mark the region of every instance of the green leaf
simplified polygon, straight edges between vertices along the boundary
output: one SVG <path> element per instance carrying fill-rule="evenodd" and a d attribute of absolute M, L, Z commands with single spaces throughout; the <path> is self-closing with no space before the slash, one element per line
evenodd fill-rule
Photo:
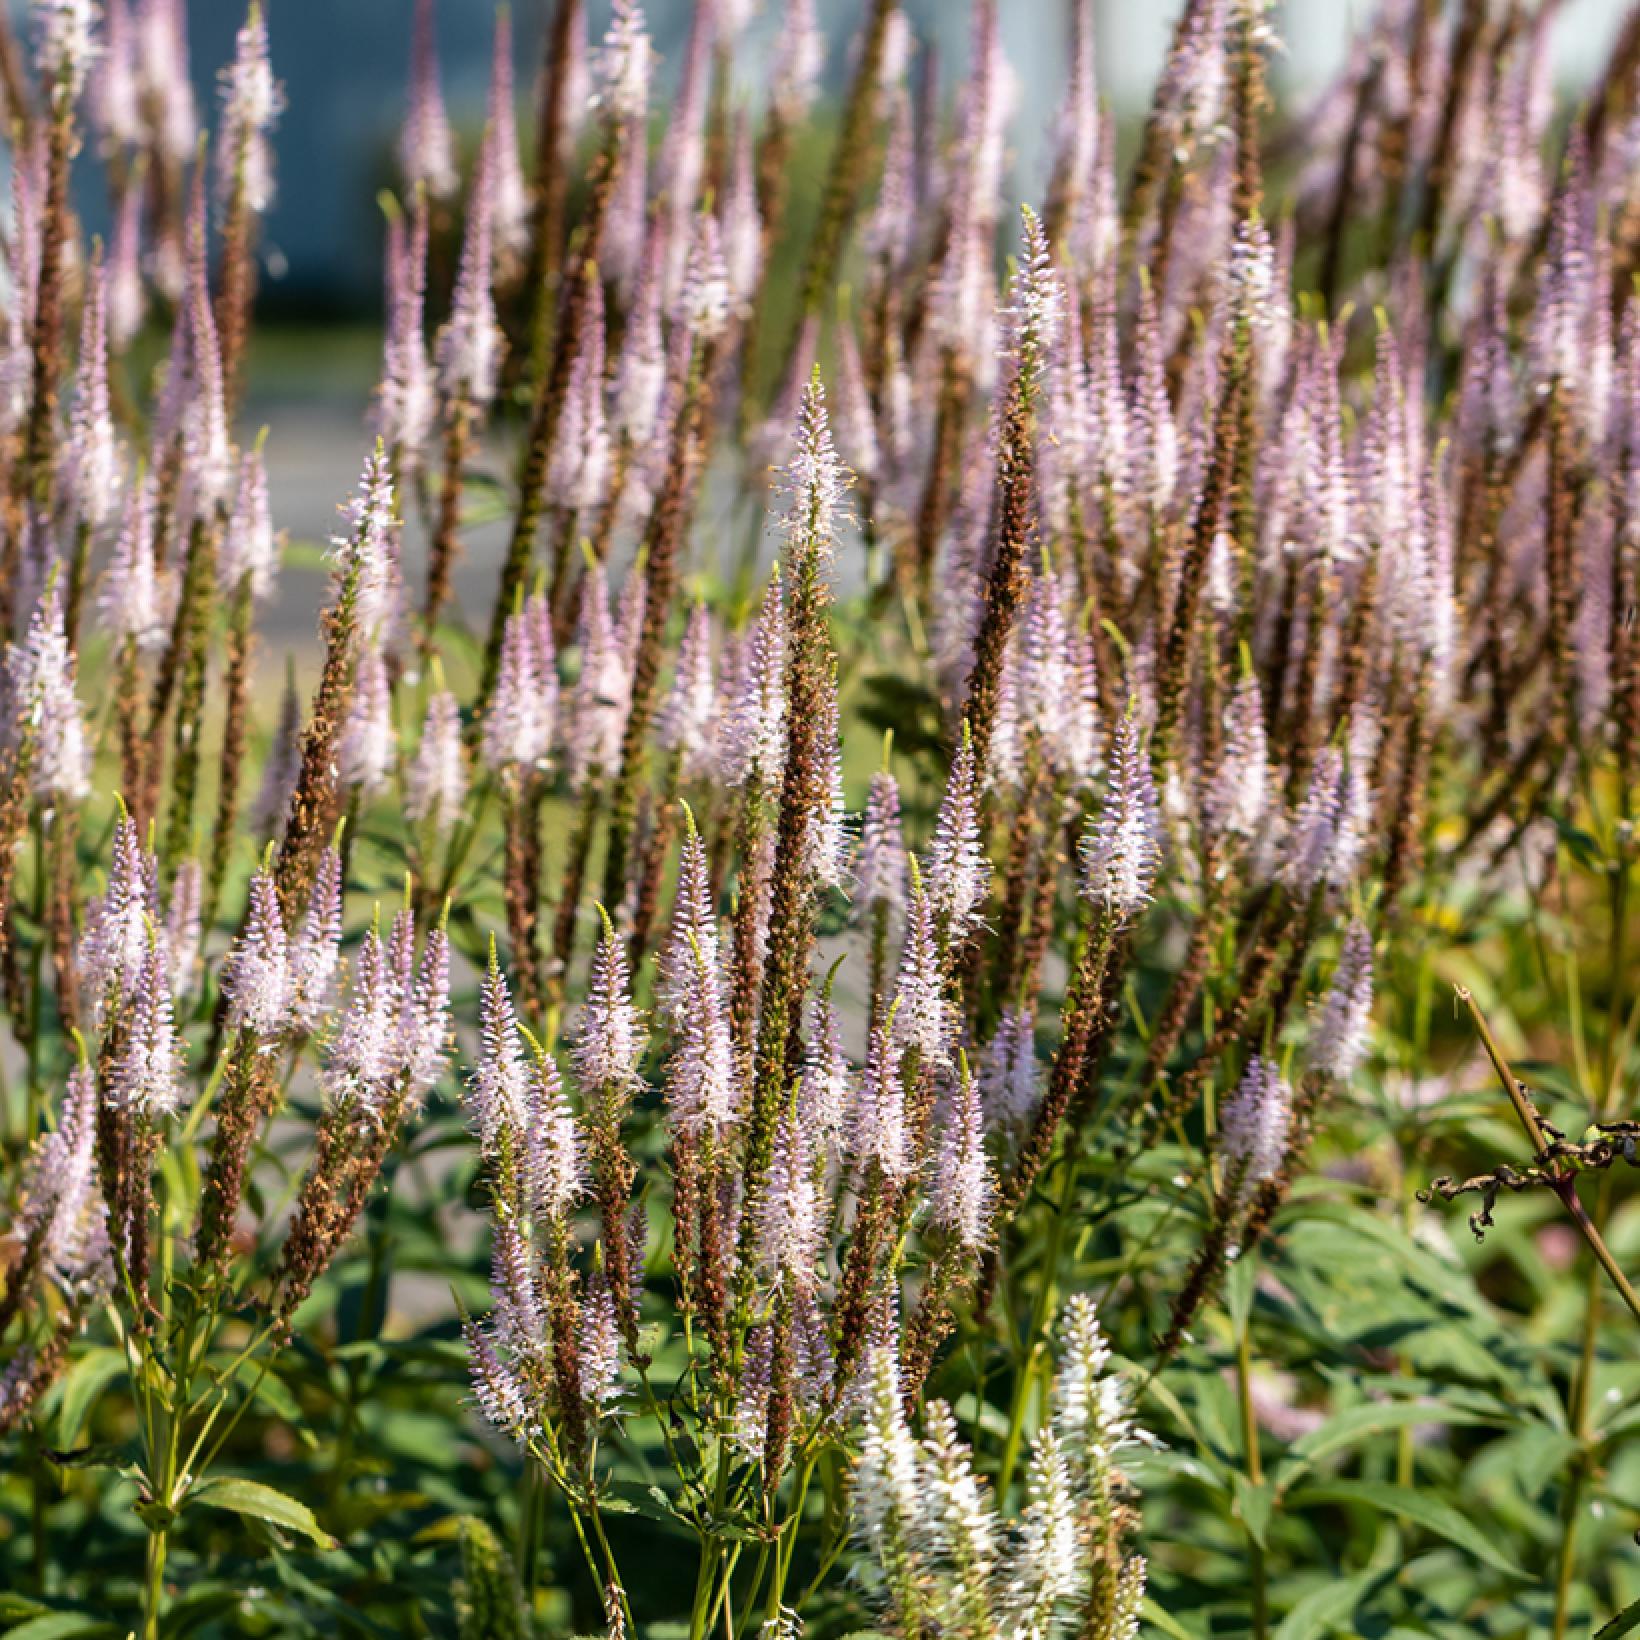
<path fill-rule="evenodd" d="M 1360 1504 L 1384 1515 L 1399 1515 L 1441 1537 L 1468 1554 L 1514 1579 L 1528 1575 L 1515 1563 L 1483 1531 L 1453 1506 L 1412 1488 L 1371 1481 L 1336 1481 L 1305 1488 L 1287 1501 L 1290 1511 L 1321 1504 Z"/>
<path fill-rule="evenodd" d="M 166 1610 L 164 1627 L 166 1640 L 183 1640 L 223 1618 L 243 1616 L 256 1597 L 252 1590 L 243 1587 L 206 1585 L 193 1587 L 173 1600 Z M 236 1626 L 230 1623 L 228 1632 L 234 1632 Z"/>
<path fill-rule="evenodd" d="M 247 1358 L 239 1364 L 236 1371 L 236 1379 L 240 1386 L 256 1400 L 266 1405 L 274 1414 L 302 1437 L 311 1433 L 304 1428 L 301 1409 L 288 1387 L 275 1371 L 267 1370 L 266 1364 Z"/>
<path fill-rule="evenodd" d="M 90 1349 L 76 1361 L 64 1379 L 57 1410 L 56 1441 L 61 1448 L 70 1448 L 78 1441 L 90 1412 L 101 1395 L 113 1381 L 125 1372 L 127 1363 L 123 1352 L 109 1346 Z"/>
<path fill-rule="evenodd" d="M 57 1611 L 42 1614 L 6 1631 L 6 1640 L 67 1640 L 71 1637 L 111 1634 L 115 1632 L 114 1625 L 103 1619 L 84 1612 Z"/>
<path fill-rule="evenodd" d="M 392 1640 L 392 1636 L 404 1632 L 399 1627 L 389 1630 L 327 1588 L 304 1575 L 288 1555 L 275 1550 L 272 1559 L 275 1574 L 285 1589 L 328 1614 L 331 1620 L 331 1628 L 321 1632 L 360 1634 L 373 1637 L 377 1640 Z"/>
<path fill-rule="evenodd" d="M 1260 1549 L 1267 1549 L 1267 1532 L 1275 1499 L 1274 1489 L 1267 1480 L 1255 1486 L 1246 1476 L 1238 1473 L 1234 1481 L 1238 1513 L 1251 1537 Z"/>
<path fill-rule="evenodd" d="M 1640 1601 L 1636 1601 L 1615 1616 L 1599 1629 L 1595 1636 L 1595 1640 L 1615 1640 L 1640 1628 Z"/>
<path fill-rule="evenodd" d="M 1350 1626 L 1349 1620 L 1364 1597 L 1391 1578 L 1393 1572 L 1381 1569 L 1362 1572 L 1344 1578 L 1327 1581 L 1297 1602 L 1276 1631 L 1275 1640 L 1316 1640 L 1338 1628 Z"/>
<path fill-rule="evenodd" d="M 133 1444 L 100 1443 L 70 1450 L 44 1449 L 43 1456 L 56 1467 L 82 1469 L 113 1469 L 131 1478 L 138 1478 L 140 1471 L 136 1462 L 136 1448 Z"/>
<path fill-rule="evenodd" d="M 680 1526 L 692 1528 L 692 1521 L 677 1510 L 668 1494 L 658 1486 L 634 1480 L 616 1479 L 601 1486 L 599 1493 L 600 1506 L 607 1512 L 639 1515 L 673 1529 Z"/>
<path fill-rule="evenodd" d="M 1161 1608 L 1154 1599 L 1147 1596 L 1143 1601 L 1141 1611 L 1143 1622 L 1176 1640 L 1198 1640 L 1198 1636 Z"/>
<path fill-rule="evenodd" d="M 1294 1443 L 1278 1468 L 1276 1483 L 1278 1491 L 1284 1491 L 1322 1458 L 1379 1434 L 1409 1426 L 1433 1424 L 1470 1426 L 1494 1421 L 1475 1413 L 1427 1400 L 1382 1403 L 1371 1402 L 1350 1407 L 1330 1418 Z"/>
<path fill-rule="evenodd" d="M 335 1540 L 322 1530 L 311 1510 L 296 1500 L 262 1483 L 238 1477 L 220 1477 L 207 1480 L 188 1494 L 186 1501 L 259 1519 L 304 1536 L 321 1548 L 335 1548 Z"/>

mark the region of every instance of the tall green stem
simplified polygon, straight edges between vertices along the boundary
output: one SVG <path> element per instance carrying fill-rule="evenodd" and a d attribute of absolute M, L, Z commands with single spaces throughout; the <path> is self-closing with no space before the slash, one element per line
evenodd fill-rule
<path fill-rule="evenodd" d="M 1254 1489 L 1263 1485 L 1257 1418 L 1252 1395 L 1251 1306 L 1238 1329 L 1237 1344 L 1237 1385 L 1241 1419 L 1246 1478 Z M 1255 1640 L 1266 1640 L 1269 1628 L 1266 1562 L 1264 1550 L 1249 1526 L 1247 1536 L 1252 1608 L 1252 1633 Z"/>
<path fill-rule="evenodd" d="M 711 1596 L 714 1589 L 718 1547 L 715 1542 L 703 1538 L 696 1587 L 691 1614 L 689 1640 L 704 1640 L 712 1606 Z"/>
<path fill-rule="evenodd" d="M 160 1609 L 163 1597 L 164 1568 L 166 1561 L 168 1533 L 163 1530 L 152 1530 L 148 1538 L 144 1587 L 144 1617 L 143 1640 L 160 1640 Z"/>
<path fill-rule="evenodd" d="M 1055 1209 L 1029 1328 L 1021 1349 L 1020 1365 L 1010 1412 L 1010 1421 L 998 1482 L 998 1495 L 1006 1498 L 1022 1450 L 1025 1413 L 1055 1293 L 1057 1271 L 1076 1186 L 1078 1154 L 1074 1146 L 1068 1146 L 1064 1160 L 1064 1180 Z"/>
<path fill-rule="evenodd" d="M 527 1609 L 533 1614 L 535 1610 L 539 1562 L 539 1543 L 541 1532 L 541 1516 L 546 1484 L 539 1465 L 527 1463 L 523 1479 L 524 1497 L 520 1525 L 519 1564 Z"/>
<path fill-rule="evenodd" d="M 1553 1640 L 1563 1640 L 1568 1631 L 1572 1590 L 1575 1578 L 1580 1517 L 1589 1476 L 1588 1443 L 1592 1378 L 1596 1355 L 1602 1292 L 1601 1272 L 1598 1264 L 1591 1263 L 1587 1271 L 1584 1319 L 1579 1363 L 1573 1385 L 1568 1421 L 1580 1448 L 1573 1458 L 1561 1507 L 1561 1538 L 1558 1555 Z M 1605 1204 L 1607 1179 L 1603 1177 L 1600 1191 L 1602 1211 Z"/>

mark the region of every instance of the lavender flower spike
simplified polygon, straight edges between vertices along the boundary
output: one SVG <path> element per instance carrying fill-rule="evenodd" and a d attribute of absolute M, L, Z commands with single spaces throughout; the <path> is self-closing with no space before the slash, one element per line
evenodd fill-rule
<path fill-rule="evenodd" d="M 989 889 L 990 871 L 981 843 L 977 778 L 973 748 L 965 727 L 963 740 L 953 760 L 929 852 L 925 874 L 928 899 L 941 938 L 950 948 L 962 945 L 971 934 Z"/>
<path fill-rule="evenodd" d="M 716 216 L 704 210 L 697 213 L 677 303 L 676 320 L 687 326 L 688 332 L 699 343 L 708 343 L 720 337 L 728 326 L 731 309 L 731 291 L 722 248 L 720 227 Z"/>
<path fill-rule="evenodd" d="M 507 617 L 495 687 L 484 722 L 483 752 L 486 765 L 497 772 L 511 767 L 530 772 L 544 764 L 550 751 L 557 706 L 557 679 L 550 624 L 542 598 L 540 608 L 525 607 Z"/>
<path fill-rule="evenodd" d="M 504 340 L 497 321 L 492 288 L 493 202 L 495 153 L 488 139 L 481 148 L 468 206 L 467 223 L 450 317 L 437 338 L 435 356 L 441 390 L 448 404 L 465 402 L 482 414 L 494 398 Z"/>
<path fill-rule="evenodd" d="M 459 816 L 468 791 L 459 703 L 447 689 L 441 689 L 429 699 L 420 742 L 407 782 L 406 813 L 413 821 L 431 822 L 440 835 L 447 834 Z"/>
<path fill-rule="evenodd" d="M 785 122 L 791 124 L 800 119 L 813 101 L 819 80 L 825 66 L 826 36 L 817 24 L 814 0 L 787 0 L 783 13 L 780 33 L 771 70 L 770 103 Z"/>
<path fill-rule="evenodd" d="M 1283 1164 L 1292 1121 L 1292 1092 L 1276 1064 L 1268 1058 L 1256 1055 L 1249 1063 L 1236 1090 L 1221 1112 L 1220 1142 L 1226 1185 L 1244 1200 L 1255 1187 L 1274 1178 Z"/>
<path fill-rule="evenodd" d="M 687 974 L 680 1017 L 679 1045 L 668 1075 L 668 1096 L 675 1120 L 682 1129 L 721 1135 L 735 1119 L 741 1103 L 741 1085 L 730 1029 L 727 993 L 713 938 L 709 946 L 691 934 L 686 962 Z"/>
<path fill-rule="evenodd" d="M 39 1234 L 43 1265 L 61 1285 L 71 1288 L 98 1279 L 107 1258 L 106 1216 L 103 1202 L 95 1190 L 97 1083 L 93 1068 L 82 1062 L 69 1075 L 58 1127 L 45 1137 L 30 1157 L 24 1177 L 23 1204 L 17 1227 L 25 1243 Z"/>
<path fill-rule="evenodd" d="M 613 1297 L 607 1283 L 599 1279 L 591 1284 L 582 1310 L 578 1341 L 581 1394 L 588 1406 L 599 1414 L 619 1395 L 620 1351 L 620 1331 Z"/>
<path fill-rule="evenodd" d="M 400 140 L 399 159 L 409 186 L 424 185 L 433 198 L 443 200 L 453 197 L 459 186 L 453 139 L 439 83 L 439 68 L 434 33 L 433 0 L 417 0 L 413 29 L 408 113 Z"/>
<path fill-rule="evenodd" d="M 396 1036 L 408 1103 L 414 1105 L 433 1087 L 442 1073 L 451 1041 L 450 998 L 450 944 L 442 917 L 425 935 L 419 962 L 415 961 L 415 921 L 408 907 L 395 918 L 393 937 L 398 1014 Z"/>
<path fill-rule="evenodd" d="M 94 532 L 104 528 L 119 510 L 121 478 L 120 450 L 112 416 L 108 376 L 107 318 L 108 274 L 99 250 L 87 283 L 69 438 L 65 449 L 63 482 L 81 526 Z"/>
<path fill-rule="evenodd" d="M 272 873 L 264 868 L 253 876 L 249 892 L 249 910 L 243 932 L 230 954 L 222 984 L 228 1000 L 228 1022 L 233 1028 L 249 1030 L 264 1039 L 275 1039 L 283 1026 L 290 999 L 291 981 L 287 937 Z"/>
<path fill-rule="evenodd" d="M 387 262 L 387 331 L 384 345 L 383 376 L 377 389 L 371 417 L 372 426 L 406 474 L 416 470 L 436 416 L 434 373 L 424 333 L 425 284 L 429 226 L 425 199 L 417 198 L 408 228 L 397 218 L 389 223 Z"/>
<path fill-rule="evenodd" d="M 987 1125 L 1010 1134 L 1021 1132 L 1035 1113 L 1041 1097 L 1041 1073 L 1036 1057 L 1034 1012 L 1028 1008 L 1009 1007 L 1003 1010 L 978 1079 Z"/>
<path fill-rule="evenodd" d="M 46 803 L 77 803 L 89 793 L 89 750 L 75 684 L 74 660 L 66 641 L 59 579 L 54 575 L 30 618 L 23 643 L 10 646 L 5 660 L 12 722 L 7 726 L 14 743 L 32 736 L 33 753 L 29 761 L 30 788 L 35 796 Z"/>
<path fill-rule="evenodd" d="M 499 966 L 492 937 L 488 969 L 480 985 L 480 1055 L 468 1084 L 467 1103 L 478 1131 L 482 1152 L 489 1157 L 495 1155 L 505 1134 L 517 1141 L 528 1129 L 528 1067 L 510 990 Z"/>
<path fill-rule="evenodd" d="M 1028 205 L 1022 208 L 1022 244 L 1019 270 L 1012 289 L 1010 303 L 1003 316 L 1011 352 L 1016 356 L 1021 371 L 1034 378 L 1056 350 L 1064 320 L 1065 296 L 1041 220 Z"/>
<path fill-rule="evenodd" d="M 897 1073 L 896 1023 L 899 1006 L 897 1001 L 884 1018 L 872 1027 L 857 1101 L 849 1114 L 846 1142 L 848 1153 L 862 1169 L 875 1163 L 886 1179 L 897 1181 L 905 1178 L 911 1166 L 906 1121 L 904 1096 Z"/>
<path fill-rule="evenodd" d="M 723 732 L 723 776 L 731 785 L 742 785 L 754 778 L 765 784 L 778 784 L 784 757 L 785 657 L 790 633 L 779 576 L 772 579 L 751 629 L 741 644 L 739 666 Z"/>
<path fill-rule="evenodd" d="M 1264 818 L 1268 802 L 1269 773 L 1263 702 L 1256 674 L 1249 670 L 1238 682 L 1225 712 L 1224 742 L 1218 767 L 1213 774 L 1204 799 L 1205 816 L 1209 829 L 1216 835 L 1249 838 L 1255 834 Z"/>
<path fill-rule="evenodd" d="M 958 1054 L 958 1082 L 948 1102 L 939 1143 L 932 1195 L 932 1220 L 966 1251 L 978 1252 L 987 1242 L 994 1187 L 985 1147 L 985 1125 L 980 1092 L 964 1054 Z"/>
<path fill-rule="evenodd" d="M 560 506 L 571 511 L 590 511 L 603 500 L 608 483 L 611 447 L 604 401 L 605 319 L 601 282 L 592 280 L 580 313 L 580 323 L 548 478 L 550 496 Z"/>
<path fill-rule="evenodd" d="M 897 1043 L 918 1053 L 924 1065 L 942 1065 L 947 1062 L 955 1023 L 952 1006 L 945 993 L 934 915 L 930 900 L 913 871 L 911 899 L 895 997 L 895 1034 Z"/>
<path fill-rule="evenodd" d="M 523 1137 L 525 1185 L 530 1209 L 546 1221 L 561 1220 L 584 1194 L 586 1186 L 583 1148 L 578 1126 L 552 1056 L 524 1030 L 532 1055 L 532 1074 L 526 1093 L 527 1120 Z"/>
<path fill-rule="evenodd" d="M 823 561 L 829 562 L 838 526 L 846 520 L 845 501 L 853 476 L 838 457 L 832 437 L 824 389 L 817 366 L 804 393 L 799 410 L 793 453 L 782 473 L 783 487 L 791 502 L 782 520 L 783 531 L 793 541 L 819 553 Z"/>
<path fill-rule="evenodd" d="M 241 456 L 235 500 L 218 556 L 218 582 L 230 597 L 247 577 L 252 598 L 260 604 L 270 596 L 280 561 L 281 538 L 274 528 L 262 442 L 258 442 Z"/>
<path fill-rule="evenodd" d="M 872 774 L 862 823 L 861 842 L 855 869 L 857 903 L 868 908 L 880 903 L 896 909 L 904 904 L 906 889 L 906 856 L 900 818 L 901 803 L 898 782 L 887 766 Z"/>
<path fill-rule="evenodd" d="M 392 717 L 391 689 L 385 659 L 378 643 L 365 646 L 358 663 L 353 704 L 338 743 L 338 765 L 342 784 L 368 797 L 386 788 L 398 761 L 398 745 Z"/>
<path fill-rule="evenodd" d="M 134 988 L 146 956 L 150 929 L 159 916 L 158 871 L 156 859 L 144 849 L 139 826 L 123 810 L 115 824 L 107 890 L 88 906 L 79 955 L 82 982 L 96 998 L 99 1017 L 107 999 L 123 997 Z"/>
<path fill-rule="evenodd" d="M 408 908 L 397 915 L 386 944 L 374 928 L 366 935 L 354 963 L 350 999 L 341 1023 L 328 1044 L 320 1081 L 333 1108 L 349 1108 L 367 1122 L 382 1122 L 396 1109 L 416 1104 L 437 1079 L 442 1069 L 450 1035 L 448 942 L 441 924 L 428 933 L 417 965 L 415 922 Z"/>
<path fill-rule="evenodd" d="M 269 210 L 274 196 L 272 147 L 268 139 L 286 105 L 283 87 L 273 76 L 266 22 L 260 3 L 255 3 L 236 36 L 234 61 L 222 71 L 223 126 L 217 149 L 219 197 L 227 200 L 241 177 L 246 208 L 259 215 Z"/>
<path fill-rule="evenodd" d="M 647 112 L 654 53 L 639 0 L 614 0 L 611 22 L 600 49 L 594 54 L 595 102 L 614 121 L 642 120 Z"/>
<path fill-rule="evenodd" d="M 342 931 L 342 861 L 339 848 L 333 845 L 323 853 L 301 927 L 288 943 L 290 983 L 289 1022 L 297 1031 L 317 1033 L 330 1013 L 332 988 L 340 965 L 340 943 Z"/>
<path fill-rule="evenodd" d="M 114 1104 L 152 1122 L 176 1112 L 182 1103 L 182 1048 L 174 1026 L 171 987 L 157 932 L 151 929 L 148 947 L 133 993 L 130 1018 L 121 1050 L 111 1074 L 109 1096 Z"/>
<path fill-rule="evenodd" d="M 486 114 L 487 138 L 491 151 L 492 224 L 497 256 L 521 257 L 528 246 L 530 202 L 520 162 L 514 98 L 511 14 L 505 6 L 496 12 L 491 77 Z"/>
<path fill-rule="evenodd" d="M 639 1082 L 637 1067 L 644 1049 L 644 1031 L 631 999 L 631 977 L 623 940 L 600 908 L 604 931 L 594 954 L 575 1050 L 575 1070 L 585 1098 L 601 1102 L 626 1096 Z"/>
<path fill-rule="evenodd" d="M 817 1280 L 817 1263 L 825 1233 L 825 1207 L 816 1188 L 813 1140 L 793 1108 L 783 1115 L 776 1131 L 767 1192 L 759 1204 L 757 1255 L 766 1273 L 776 1280 L 789 1283 L 796 1290 L 811 1291 Z"/>
<path fill-rule="evenodd" d="M 468 1321 L 464 1329 L 469 1353 L 469 1368 L 476 1402 L 485 1419 L 500 1432 L 520 1440 L 526 1437 L 532 1420 L 524 1387 L 519 1376 L 510 1363 L 504 1362 L 482 1328 L 476 1322 Z"/>
<path fill-rule="evenodd" d="M 1364 785 L 1351 760 L 1334 747 L 1325 747 L 1316 754 L 1307 791 L 1292 816 L 1286 836 L 1282 875 L 1289 892 L 1301 901 L 1323 886 L 1337 888 L 1348 882 L 1365 846 Z"/>
<path fill-rule="evenodd" d="M 1112 748 L 1107 788 L 1098 816 L 1082 840 L 1082 895 L 1120 923 L 1139 914 L 1149 902 L 1160 855 L 1157 839 L 1157 798 L 1149 761 L 1141 749 L 1137 715 L 1130 707 L 1117 727 Z"/>
<path fill-rule="evenodd" d="M 1369 1047 L 1373 998 L 1373 947 L 1371 933 L 1360 919 L 1353 919 L 1346 931 L 1340 960 L 1319 1009 L 1306 1055 L 1309 1069 L 1342 1083 L 1349 1079 L 1365 1057 Z"/>
<path fill-rule="evenodd" d="M 99 594 L 98 609 L 103 627 L 116 639 L 133 641 L 139 653 L 151 654 L 163 648 L 169 639 L 173 610 L 169 587 L 155 564 L 154 495 L 152 484 L 141 474 L 129 487 L 111 561 Z"/>
<path fill-rule="evenodd" d="M 187 337 L 189 361 L 188 393 L 180 411 L 185 454 L 184 487 L 191 516 L 199 520 L 210 519 L 229 497 L 234 477 L 233 449 L 220 347 L 211 294 L 207 247 L 207 208 L 202 180 L 196 180 L 187 228 Z"/>

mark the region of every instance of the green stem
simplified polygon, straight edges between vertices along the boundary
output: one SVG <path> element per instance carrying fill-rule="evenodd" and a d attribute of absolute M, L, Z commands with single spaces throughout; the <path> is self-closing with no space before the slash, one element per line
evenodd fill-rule
<path fill-rule="evenodd" d="M 48 1481 L 42 1454 L 42 1444 L 38 1429 L 30 1426 L 27 1435 L 31 1512 L 31 1568 L 36 1589 L 42 1594 L 46 1591 L 47 1564 L 45 1487 Z"/>
<path fill-rule="evenodd" d="M 800 1534 L 807 1495 L 818 1455 L 812 1448 L 804 1460 L 795 1489 L 792 1506 L 775 1552 L 776 1563 L 765 1611 L 765 1621 L 772 1623 L 778 1619 Z"/>
<path fill-rule="evenodd" d="M 716 1562 L 719 1550 L 715 1541 L 703 1537 L 689 1632 L 689 1640 L 704 1640 L 711 1607 L 711 1596 L 715 1583 Z"/>
<path fill-rule="evenodd" d="M 591 1499 L 589 1510 L 595 1536 L 606 1567 L 609 1587 L 613 1590 L 626 1616 L 629 1632 L 633 1634 L 637 1632 L 621 1575 L 603 1526 L 601 1512 L 598 1508 L 595 1499 Z"/>
<path fill-rule="evenodd" d="M 160 1608 L 163 1597 L 164 1570 L 167 1551 L 167 1531 L 154 1529 L 149 1535 L 147 1547 L 144 1587 L 144 1617 L 143 1640 L 160 1640 Z"/>
<path fill-rule="evenodd" d="M 1259 1488 L 1263 1483 L 1257 1419 L 1252 1397 L 1251 1318 L 1250 1312 L 1238 1330 L 1237 1345 L 1237 1385 L 1240 1410 L 1246 1475 L 1252 1487 Z M 1265 1553 L 1250 1528 L 1247 1534 L 1252 1610 L 1252 1634 L 1255 1640 L 1266 1640 L 1269 1630 L 1269 1619 Z"/>
<path fill-rule="evenodd" d="M 766 1541 L 759 1545 L 751 1581 L 746 1593 L 746 1599 L 740 1618 L 733 1631 L 734 1640 L 744 1640 L 746 1628 L 752 1614 L 757 1608 L 757 1596 L 767 1570 L 770 1557 L 770 1544 Z"/>
<path fill-rule="evenodd" d="M 1023 1344 L 1010 1414 L 1009 1428 L 997 1485 L 999 1498 L 1007 1497 L 1022 1447 L 1025 1414 L 1050 1309 L 1054 1300 L 1058 1263 L 1074 1197 L 1078 1168 L 1074 1147 L 1068 1147 L 1064 1160 L 1064 1180 L 1055 1209 L 1029 1328 Z"/>
<path fill-rule="evenodd" d="M 536 1608 L 536 1588 L 538 1579 L 540 1532 L 545 1489 L 545 1481 L 539 1466 L 527 1463 L 523 1478 L 524 1497 L 520 1525 L 519 1563 L 527 1610 L 533 1614 Z"/>
<path fill-rule="evenodd" d="M 1592 1381 L 1597 1345 L 1602 1290 L 1598 1265 L 1591 1264 L 1587 1273 L 1584 1320 L 1579 1363 L 1573 1386 L 1569 1422 L 1580 1448 L 1572 1460 L 1561 1508 L 1561 1540 L 1558 1553 L 1553 1640 L 1563 1640 L 1568 1630 L 1571 1599 L 1577 1561 L 1577 1542 L 1582 1505 L 1589 1476 L 1588 1436 Z M 1602 1180 L 1602 1207 L 1606 1196 L 1607 1174 Z"/>
<path fill-rule="evenodd" d="M 723 1613 L 724 1640 L 732 1640 L 734 1633 L 734 1624 L 732 1598 L 734 1576 L 743 1545 L 735 1544 L 727 1555 L 721 1577 L 708 1614 L 707 1633 L 716 1628 L 719 1613 Z"/>

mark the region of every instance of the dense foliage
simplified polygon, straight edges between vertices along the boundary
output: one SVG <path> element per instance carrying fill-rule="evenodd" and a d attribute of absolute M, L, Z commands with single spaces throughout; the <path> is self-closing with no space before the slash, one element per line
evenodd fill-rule
<path fill-rule="evenodd" d="M 591 48 L 580 0 L 554 0 L 525 156 L 504 10 L 483 134 L 459 144 L 442 102 L 431 0 L 418 0 L 397 196 L 386 201 L 386 332 L 357 488 L 327 553 L 284 538 L 243 400 L 282 91 L 254 2 L 209 120 L 189 90 L 182 0 L 35 0 L 28 57 L 0 23 L 12 180 L 0 362 L 0 1622 L 16 1640 L 98 1635 L 825 1636 L 1518 1636 L 1640 1628 L 1636 1213 L 1634 886 L 1640 763 L 1640 12 L 1573 113 L 1547 83 L 1553 4 L 1385 0 L 1313 109 L 1282 111 L 1267 88 L 1278 23 L 1263 0 L 1186 0 L 1130 167 L 1097 94 L 1091 0 L 1070 0 L 1068 71 L 1041 210 L 1006 200 L 1016 95 L 984 0 L 952 95 L 892 0 L 870 0 L 834 111 L 815 105 L 827 47 L 811 0 L 754 26 L 747 0 L 699 0 L 669 99 L 636 0 Z M 327 576 L 320 630 L 273 710 L 256 686 L 258 629 L 282 576 Z M 472 531 L 500 521 L 509 537 L 488 617 L 468 619 L 452 573 Z M 112 195 L 111 242 L 86 242 L 69 179 L 83 148 Z"/>

